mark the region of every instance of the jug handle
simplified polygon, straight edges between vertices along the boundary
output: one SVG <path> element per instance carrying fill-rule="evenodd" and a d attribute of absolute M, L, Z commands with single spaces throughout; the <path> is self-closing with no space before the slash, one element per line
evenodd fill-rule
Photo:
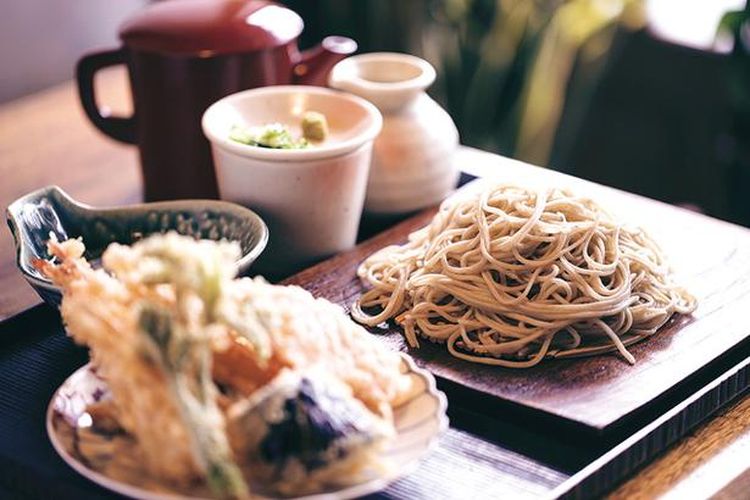
<path fill-rule="evenodd" d="M 133 116 L 128 117 L 110 116 L 107 112 L 100 109 L 97 104 L 95 92 L 94 79 L 96 72 L 103 68 L 126 63 L 127 55 L 124 48 L 87 54 L 77 64 L 76 72 L 79 95 L 84 111 L 93 124 L 101 131 L 112 138 L 130 144 L 135 144 L 135 121 Z"/>
<path fill-rule="evenodd" d="M 357 50 L 357 43 L 351 38 L 340 36 L 328 36 L 318 45 L 302 52 L 298 61 L 293 68 L 293 83 L 300 84 L 326 86 L 328 73 L 335 64 Z"/>

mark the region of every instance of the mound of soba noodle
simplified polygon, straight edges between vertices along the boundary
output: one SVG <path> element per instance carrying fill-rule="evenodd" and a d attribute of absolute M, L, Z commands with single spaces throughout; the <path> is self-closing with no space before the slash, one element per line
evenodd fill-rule
<path fill-rule="evenodd" d="M 409 345 L 418 347 L 418 337 L 445 344 L 452 355 L 474 362 L 511 367 L 531 367 L 547 356 L 587 355 L 617 349 L 628 362 L 635 363 L 626 346 L 655 333 L 675 313 L 690 313 L 696 308 L 696 299 L 674 284 L 661 251 L 647 234 L 617 222 L 594 202 L 560 189 L 538 192 L 516 187 L 498 186 L 455 202 L 447 200 L 429 225 L 411 234 L 406 245 L 386 247 L 367 258 L 357 271 L 361 279 L 372 287 L 354 304 L 352 314 L 357 321 L 372 327 L 392 318 L 402 327 Z"/>

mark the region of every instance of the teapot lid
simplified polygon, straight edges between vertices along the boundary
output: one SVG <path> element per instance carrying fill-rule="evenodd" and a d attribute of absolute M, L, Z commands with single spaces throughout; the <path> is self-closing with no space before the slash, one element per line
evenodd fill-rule
<path fill-rule="evenodd" d="M 273 2 L 262 0 L 167 0 L 152 4 L 135 14 L 121 26 L 120 37 L 127 47 L 145 51 L 171 54 L 208 56 L 228 53 L 251 52 L 281 46 L 295 39 L 303 29 L 303 21 L 295 12 Z"/>

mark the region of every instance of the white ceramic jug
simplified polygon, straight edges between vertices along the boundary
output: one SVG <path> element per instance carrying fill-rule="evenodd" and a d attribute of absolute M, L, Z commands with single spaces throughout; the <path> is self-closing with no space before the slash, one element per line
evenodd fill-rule
<path fill-rule="evenodd" d="M 347 91 L 366 98 L 379 108 L 384 117 L 383 128 L 375 143 L 364 209 L 369 213 L 388 214 L 404 213 L 440 203 L 452 190 L 458 180 L 458 169 L 454 161 L 454 154 L 458 144 L 458 132 L 451 118 L 425 91 L 435 80 L 435 70 L 427 61 L 411 55 L 396 53 L 370 53 L 347 58 L 336 65 L 329 74 L 329 85 L 334 88 Z"/>

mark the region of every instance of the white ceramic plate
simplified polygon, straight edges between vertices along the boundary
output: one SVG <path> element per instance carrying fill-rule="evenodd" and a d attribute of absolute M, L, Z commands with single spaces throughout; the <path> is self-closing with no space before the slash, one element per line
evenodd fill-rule
<path fill-rule="evenodd" d="M 402 354 L 402 372 L 408 374 L 413 380 L 413 391 L 404 403 L 394 409 L 395 425 L 397 434 L 388 448 L 381 453 L 390 466 L 386 470 L 360 483 L 323 491 L 317 494 L 303 497 L 308 500 L 316 499 L 344 499 L 362 496 L 381 490 L 397 478 L 410 472 L 417 466 L 418 460 L 434 446 L 439 436 L 448 428 L 446 395 L 436 389 L 434 377 L 426 371 L 417 367 L 411 357 Z M 94 482 L 117 493 L 143 499 L 201 498 L 200 494 L 187 497 L 164 484 L 154 483 L 149 484 L 126 482 L 108 476 L 103 467 L 94 468 L 89 460 L 85 459 L 79 450 L 80 438 L 78 431 L 90 427 L 91 417 L 86 411 L 87 405 L 108 395 L 108 389 L 105 381 L 97 376 L 88 363 L 73 373 L 54 394 L 48 408 L 46 419 L 47 432 L 54 448 L 64 461 L 79 473 Z M 99 438 L 95 433 L 90 431 L 89 437 Z M 103 458 L 101 464 L 106 467 L 107 458 Z M 101 434 L 102 442 L 110 438 Z"/>

